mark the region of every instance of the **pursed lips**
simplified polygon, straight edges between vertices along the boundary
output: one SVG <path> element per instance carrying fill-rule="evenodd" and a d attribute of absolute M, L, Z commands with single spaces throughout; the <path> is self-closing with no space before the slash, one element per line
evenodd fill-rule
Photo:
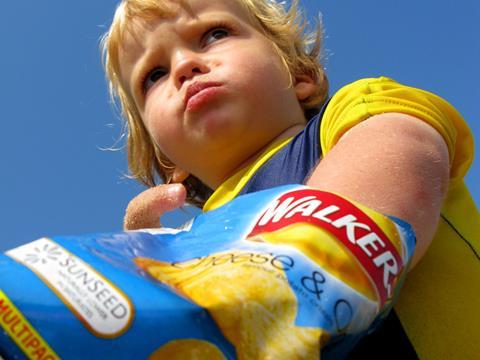
<path fill-rule="evenodd" d="M 186 93 L 184 99 L 184 108 L 187 108 L 189 102 L 192 97 L 193 97 L 204 90 L 209 88 L 222 86 L 223 85 L 219 82 L 197 82 L 190 84 L 187 88 Z"/>

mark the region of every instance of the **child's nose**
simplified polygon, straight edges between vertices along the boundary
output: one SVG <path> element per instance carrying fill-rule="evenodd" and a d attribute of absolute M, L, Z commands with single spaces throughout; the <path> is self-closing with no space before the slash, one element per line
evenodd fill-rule
<path fill-rule="evenodd" d="M 191 79 L 196 76 L 204 74 L 209 72 L 209 67 L 205 63 L 199 54 L 181 52 L 183 53 L 178 54 L 176 61 L 174 72 L 175 77 L 178 87 L 181 87 L 186 81 Z"/>

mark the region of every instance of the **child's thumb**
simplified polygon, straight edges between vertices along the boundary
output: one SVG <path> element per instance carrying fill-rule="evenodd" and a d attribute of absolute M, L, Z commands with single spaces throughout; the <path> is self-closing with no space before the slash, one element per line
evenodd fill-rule
<path fill-rule="evenodd" d="M 168 185 L 162 185 L 147 189 L 131 200 L 126 209 L 124 220 L 124 230 L 135 230 L 145 228 L 155 228 L 161 226 L 159 218 L 166 212 L 176 209 L 184 205 L 186 196 L 186 190 L 184 186 L 180 184 L 170 184 Z"/>

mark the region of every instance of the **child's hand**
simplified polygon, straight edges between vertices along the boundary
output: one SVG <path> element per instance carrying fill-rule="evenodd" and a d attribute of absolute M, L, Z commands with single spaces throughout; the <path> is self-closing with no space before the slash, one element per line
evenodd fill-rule
<path fill-rule="evenodd" d="M 151 188 L 144 191 L 131 200 L 126 210 L 124 220 L 124 230 L 135 230 L 145 228 L 156 228 L 161 226 L 159 218 L 165 213 L 180 207 L 184 205 L 186 196 L 186 190 L 184 186 L 180 184 L 171 184 L 167 185 L 162 185 Z"/>

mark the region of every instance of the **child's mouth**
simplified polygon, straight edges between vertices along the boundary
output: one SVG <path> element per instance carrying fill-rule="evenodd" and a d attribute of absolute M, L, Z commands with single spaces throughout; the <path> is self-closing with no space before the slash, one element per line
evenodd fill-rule
<path fill-rule="evenodd" d="M 218 82 L 196 82 L 188 86 L 185 97 L 184 101 L 185 111 L 194 111 L 198 109 L 211 100 L 212 96 L 213 97 L 220 92 L 222 84 Z"/>

